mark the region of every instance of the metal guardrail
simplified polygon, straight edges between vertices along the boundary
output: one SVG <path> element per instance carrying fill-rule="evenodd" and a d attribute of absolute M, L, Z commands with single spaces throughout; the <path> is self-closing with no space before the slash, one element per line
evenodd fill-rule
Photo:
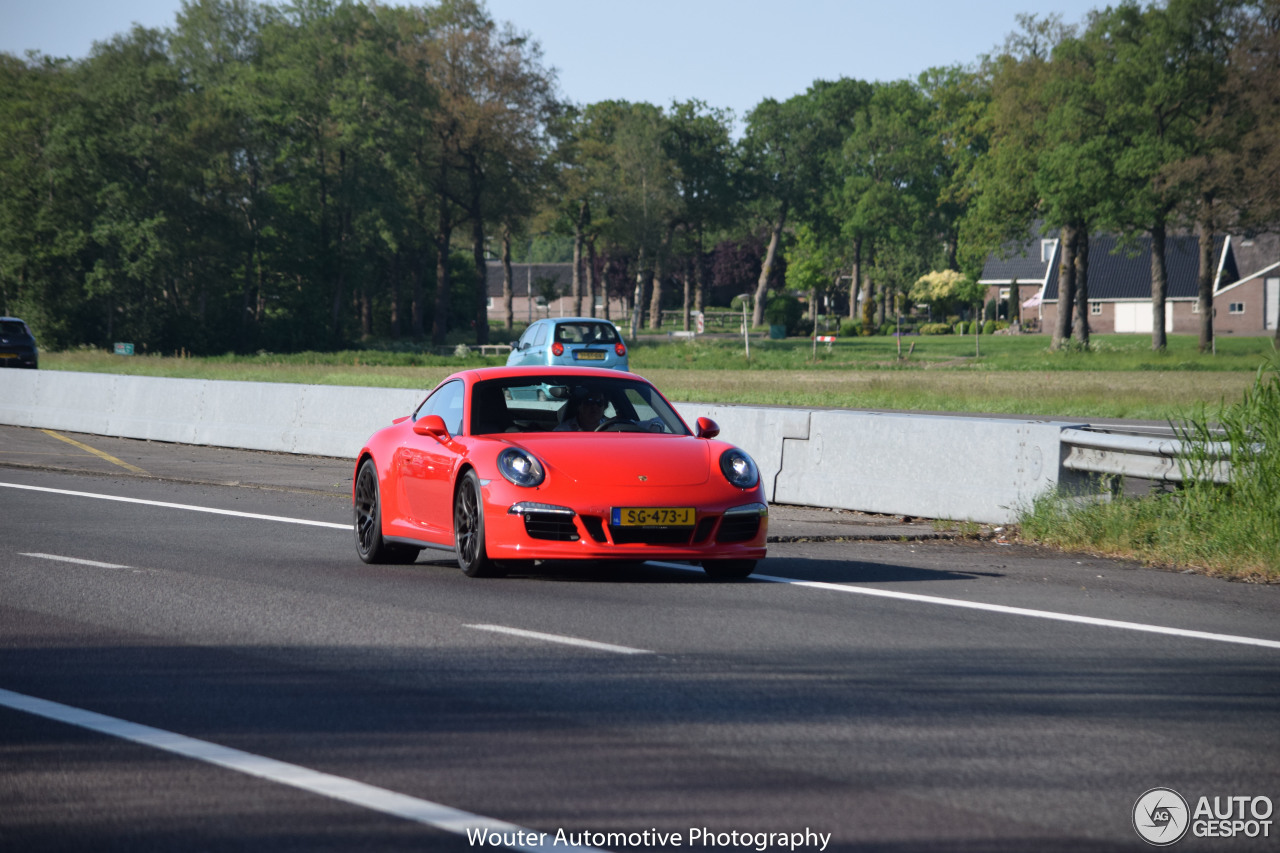
<path fill-rule="evenodd" d="M 1119 475 L 1162 482 L 1184 482 L 1183 467 L 1178 460 L 1188 458 L 1190 451 L 1187 443 L 1172 436 L 1149 436 L 1075 428 L 1062 429 L 1061 440 L 1067 452 L 1062 464 L 1065 469 L 1098 474 Z M 1226 442 L 1217 442 L 1198 447 L 1195 453 L 1210 462 L 1206 474 L 1215 483 L 1228 483 L 1232 474 L 1230 464 L 1231 446 Z"/>

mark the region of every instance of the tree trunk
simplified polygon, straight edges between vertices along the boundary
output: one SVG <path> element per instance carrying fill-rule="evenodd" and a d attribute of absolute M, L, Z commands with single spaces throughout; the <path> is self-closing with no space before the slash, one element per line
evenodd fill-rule
<path fill-rule="evenodd" d="M 574 224 L 573 249 L 572 260 L 571 297 L 575 316 L 584 316 L 582 305 L 583 291 L 582 280 L 583 250 L 583 234 L 587 209 L 587 203 L 584 201 L 580 203 L 578 216 Z"/>
<path fill-rule="evenodd" d="M 687 263 L 682 276 L 683 284 L 682 313 L 682 329 L 687 333 L 690 329 L 690 325 L 692 305 L 692 278 Z"/>
<path fill-rule="evenodd" d="M 1199 242 L 1199 264 L 1197 304 L 1199 315 L 1199 352 L 1212 352 L 1214 341 L 1213 296 L 1217 270 L 1214 248 L 1215 229 L 1212 211 L 1212 197 L 1206 197 L 1202 202 L 1200 213 L 1197 223 L 1197 234 Z"/>
<path fill-rule="evenodd" d="M 759 326 L 763 324 L 763 314 L 769 281 L 775 264 L 782 234 L 788 212 L 788 202 L 783 201 L 778 216 L 771 233 L 770 239 L 755 293 L 755 302 L 752 313 L 752 327 Z"/>
<path fill-rule="evenodd" d="M 509 334 L 513 331 L 514 321 L 513 296 L 513 276 L 511 264 L 511 234 L 509 226 L 504 225 L 502 233 L 502 252 L 501 257 L 503 269 L 503 297 L 504 327 Z"/>
<path fill-rule="evenodd" d="M 488 305 L 489 300 L 488 283 L 488 268 L 485 249 L 484 224 L 480 216 L 473 214 L 472 222 L 473 256 L 477 279 L 474 319 L 476 344 L 482 346 L 489 343 Z M 474 210 L 479 210 L 479 198 L 474 196 Z"/>
<path fill-rule="evenodd" d="M 399 339 L 401 334 L 400 297 L 401 252 L 398 250 L 393 252 L 389 260 L 389 331 L 392 339 Z"/>
<path fill-rule="evenodd" d="M 694 300 L 693 311 L 702 312 L 706 303 L 705 284 L 703 270 L 703 253 L 704 235 L 701 225 L 699 225 L 696 235 L 693 260 Z"/>
<path fill-rule="evenodd" d="M 670 250 L 674 237 L 675 225 L 667 227 L 655 259 L 652 281 L 649 320 L 649 328 L 656 331 L 662 327 L 662 304 L 666 273 L 665 266 L 670 254 Z"/>
<path fill-rule="evenodd" d="M 635 278 L 635 288 L 631 308 L 630 337 L 633 346 L 638 335 L 641 324 L 643 305 L 646 268 L 645 250 L 641 248 L 638 257 Z"/>
<path fill-rule="evenodd" d="M 1088 290 L 1088 267 L 1089 235 L 1087 226 L 1079 225 L 1076 230 L 1075 264 L 1076 276 L 1075 286 L 1076 290 L 1076 301 L 1075 334 L 1083 348 L 1088 349 L 1090 341 Z"/>
<path fill-rule="evenodd" d="M 596 299 L 601 288 L 602 282 L 598 282 L 595 273 L 596 259 L 594 245 L 594 238 L 587 238 L 586 243 L 587 252 L 586 267 L 586 286 L 589 302 L 589 310 L 588 317 L 596 318 Z M 606 292 L 603 302 L 605 319 L 609 319 L 608 297 Z"/>
<path fill-rule="evenodd" d="M 868 247 L 866 269 L 861 273 L 863 277 L 862 306 L 861 310 L 864 334 L 870 334 L 874 321 L 875 292 L 874 283 L 870 275 L 870 269 L 874 256 L 874 246 Z"/>
<path fill-rule="evenodd" d="M 854 240 L 853 251 L 853 258 L 849 294 L 849 320 L 856 320 L 858 315 L 857 306 L 858 301 L 857 297 L 861 284 L 861 268 L 862 238 L 860 237 Z"/>
<path fill-rule="evenodd" d="M 1007 318 L 1010 324 L 1010 327 L 1016 330 L 1019 329 L 1021 322 L 1021 310 L 1020 287 L 1019 283 L 1015 277 L 1011 282 L 1010 287 L 1010 298 Z"/>
<path fill-rule="evenodd" d="M 1165 312 L 1167 284 L 1167 271 L 1165 261 L 1166 226 L 1162 214 L 1151 230 L 1152 245 L 1151 250 L 1151 288 L 1153 329 L 1152 334 L 1152 350 L 1163 351 L 1167 346 L 1165 323 Z"/>
<path fill-rule="evenodd" d="M 1057 314 L 1051 347 L 1054 351 L 1060 349 L 1070 340 L 1072 328 L 1071 320 L 1075 293 L 1075 258 L 1076 238 L 1074 225 L 1066 225 L 1061 228 L 1060 239 L 1060 257 L 1058 287 Z"/>
<path fill-rule="evenodd" d="M 449 266 L 449 256 L 451 237 L 451 229 L 447 213 L 442 211 L 442 219 L 435 234 L 436 258 L 436 289 L 432 322 L 432 343 L 437 346 L 444 345 L 449 326 L 449 319 L 451 282 Z M 442 201 L 442 207 L 447 206 L 447 202 Z"/>

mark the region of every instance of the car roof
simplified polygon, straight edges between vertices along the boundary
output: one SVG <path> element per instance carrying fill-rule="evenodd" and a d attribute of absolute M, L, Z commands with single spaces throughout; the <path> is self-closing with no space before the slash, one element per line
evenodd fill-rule
<path fill-rule="evenodd" d="M 608 324 L 618 328 L 612 321 L 603 318 L 583 317 L 558 317 L 554 318 L 542 318 L 534 323 L 550 323 L 554 324 L 569 323 L 593 323 Z"/>
<path fill-rule="evenodd" d="M 457 378 L 466 378 L 473 382 L 496 379 L 536 376 L 552 377 L 557 376 L 580 378 L 612 379 L 622 381 L 639 381 L 645 384 L 653 385 L 647 379 L 636 374 L 607 368 L 564 366 L 533 366 L 524 365 L 508 367 L 501 366 L 474 368 L 457 372 L 448 377 L 440 383 Z"/>

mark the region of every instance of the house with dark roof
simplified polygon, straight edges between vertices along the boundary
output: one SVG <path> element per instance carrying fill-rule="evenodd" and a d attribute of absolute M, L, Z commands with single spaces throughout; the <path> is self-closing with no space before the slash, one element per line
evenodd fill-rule
<path fill-rule="evenodd" d="M 572 263 L 512 263 L 512 295 L 514 322 L 529 323 L 539 318 L 553 316 L 576 316 L 578 312 L 571 298 L 572 288 Z M 487 314 L 491 320 L 504 320 L 503 289 L 504 268 L 500 261 L 488 260 L 486 267 Z M 612 299 L 606 314 L 603 294 L 597 294 L 594 316 L 620 318 L 627 317 L 626 305 L 620 300 Z M 584 296 L 583 314 L 592 314 Z"/>
<path fill-rule="evenodd" d="M 1259 335 L 1274 334 L 1277 322 L 1277 295 L 1280 291 L 1280 242 L 1267 237 L 1248 241 L 1234 235 L 1215 238 L 1214 328 L 1216 334 Z M 1117 235 L 1099 234 L 1090 236 L 1088 275 L 1089 329 L 1095 333 L 1152 333 L 1154 319 L 1151 308 L 1151 240 L 1146 236 L 1124 243 Z M 990 257 L 979 280 L 988 286 L 988 299 L 1021 298 L 1023 320 L 1037 319 L 1039 331 L 1051 332 L 1057 320 L 1059 248 L 1057 240 L 1038 236 L 1008 258 Z M 1167 237 L 1165 257 L 1167 276 L 1165 332 L 1179 334 L 1198 334 L 1200 326 L 1198 298 L 1199 238 L 1182 235 Z M 1023 274 L 1039 285 L 1028 299 Z M 1242 266 L 1236 248 L 1251 250 L 1241 254 L 1250 266 Z M 1019 294 L 1015 297 L 1011 290 L 1011 281 L 1017 280 Z"/>
<path fill-rule="evenodd" d="M 1007 306 L 1013 304 L 1020 307 L 1017 313 L 1026 328 L 1036 330 L 1040 325 L 1039 306 L 1051 272 L 1056 273 L 1059 239 L 1037 228 L 1024 245 L 1007 245 L 1002 253 L 989 255 L 979 282 L 988 286 L 987 302 L 994 299 L 1001 305 L 1000 316 L 1007 319 L 1012 315 Z"/>

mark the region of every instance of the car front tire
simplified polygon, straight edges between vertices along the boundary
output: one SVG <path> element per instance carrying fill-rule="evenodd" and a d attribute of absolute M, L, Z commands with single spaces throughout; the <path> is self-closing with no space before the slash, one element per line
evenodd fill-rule
<path fill-rule="evenodd" d="M 455 550 L 460 568 L 468 577 L 497 577 L 503 574 L 501 567 L 487 556 L 485 545 L 485 530 L 483 506 L 479 479 L 473 470 L 468 470 L 461 479 L 455 494 L 454 509 L 454 528 Z"/>

